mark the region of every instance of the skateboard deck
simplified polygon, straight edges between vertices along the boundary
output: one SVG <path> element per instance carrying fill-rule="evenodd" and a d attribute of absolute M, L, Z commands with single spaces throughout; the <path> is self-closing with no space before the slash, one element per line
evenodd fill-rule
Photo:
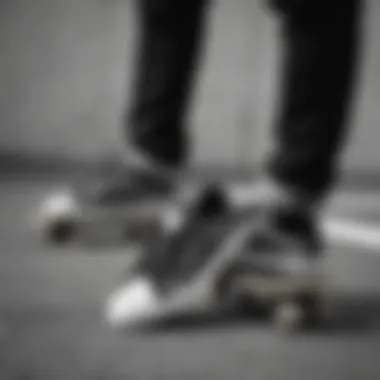
<path fill-rule="evenodd" d="M 80 240 L 95 240 L 98 238 L 111 238 L 123 241 L 133 241 L 141 239 L 148 233 L 156 229 L 160 222 L 160 215 L 166 210 L 174 206 L 167 200 L 159 200 L 155 202 L 146 202 L 142 204 L 136 204 L 120 206 L 94 207 L 87 206 L 63 209 L 60 210 L 53 207 L 47 207 L 38 214 L 36 224 L 41 228 L 44 238 L 48 241 L 59 244 Z"/>

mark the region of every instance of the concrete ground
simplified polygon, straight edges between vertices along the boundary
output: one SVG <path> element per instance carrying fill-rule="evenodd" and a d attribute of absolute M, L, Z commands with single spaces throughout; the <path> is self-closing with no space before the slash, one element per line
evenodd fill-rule
<path fill-rule="evenodd" d="M 0 190 L 0 380 L 59 380 L 174 379 L 231 379 L 284 380 L 313 379 L 379 380 L 380 373 L 380 251 L 330 245 L 326 261 L 335 281 L 336 320 L 328 330 L 306 332 L 294 337 L 280 337 L 268 322 L 217 317 L 212 319 L 196 320 L 152 332 L 116 333 L 103 324 L 99 313 L 100 305 L 123 269 L 133 257 L 133 249 L 125 247 L 99 248 L 95 250 L 84 246 L 52 247 L 42 241 L 30 221 L 39 201 L 52 187 L 52 183 L 29 181 L 2 181 Z M 350 202 L 336 202 L 335 213 L 366 219 L 367 212 L 372 222 L 380 219 L 380 207 L 374 199 L 365 212 L 350 209 Z"/>

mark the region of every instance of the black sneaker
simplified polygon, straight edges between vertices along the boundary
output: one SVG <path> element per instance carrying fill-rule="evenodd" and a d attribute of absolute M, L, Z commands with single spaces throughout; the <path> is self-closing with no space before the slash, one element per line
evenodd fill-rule
<path fill-rule="evenodd" d="M 214 288 L 221 271 L 233 260 L 237 248 L 248 235 L 248 231 L 240 228 L 241 218 L 234 214 L 228 203 L 227 198 L 219 190 L 209 189 L 197 196 L 176 228 L 171 230 L 148 244 L 136 266 L 124 276 L 122 285 L 109 297 L 105 307 L 105 318 L 110 325 L 116 327 L 134 326 L 157 321 L 183 313 L 209 310 L 215 306 L 215 299 Z"/>

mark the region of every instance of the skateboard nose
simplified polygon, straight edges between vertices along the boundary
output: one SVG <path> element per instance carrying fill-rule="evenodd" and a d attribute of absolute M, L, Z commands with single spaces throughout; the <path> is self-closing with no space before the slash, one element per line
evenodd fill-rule
<path fill-rule="evenodd" d="M 53 216 L 65 214 L 65 215 L 70 214 L 76 212 L 77 206 L 73 196 L 69 191 L 61 191 L 63 192 L 57 193 L 52 196 L 46 201 L 41 205 L 40 212 L 42 215 L 49 216 Z"/>

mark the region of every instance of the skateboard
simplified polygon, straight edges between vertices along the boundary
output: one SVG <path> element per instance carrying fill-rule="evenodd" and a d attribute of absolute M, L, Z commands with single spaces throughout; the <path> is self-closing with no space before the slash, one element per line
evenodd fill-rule
<path fill-rule="evenodd" d="M 151 200 L 136 204 L 109 206 L 93 206 L 80 204 L 75 200 L 75 196 L 70 189 L 62 189 L 41 202 L 36 217 L 32 218 L 33 226 L 38 226 L 39 230 L 45 241 L 60 245 L 75 241 L 86 240 L 93 241 L 110 239 L 120 241 L 128 241 L 137 242 L 142 240 L 163 225 L 173 225 L 172 215 L 178 215 L 178 210 L 182 210 L 200 190 L 198 185 L 193 183 L 179 200 L 174 197 L 169 198 Z M 161 215 L 166 215 L 163 222 Z M 169 222 L 167 215 L 170 215 Z"/>
<path fill-rule="evenodd" d="M 84 240 L 105 240 L 109 239 L 121 241 L 138 241 L 143 239 L 148 234 L 154 231 L 159 225 L 159 216 L 163 210 L 171 206 L 168 200 L 157 200 L 141 204 L 95 207 L 78 205 L 74 203 L 73 198 L 69 192 L 63 192 L 50 198 L 42 204 L 37 215 L 36 225 L 38 225 L 45 240 L 55 244 L 63 244 L 75 241 Z"/>
<path fill-rule="evenodd" d="M 191 184 L 180 196 L 164 197 L 126 205 L 104 206 L 93 206 L 76 204 L 74 195 L 68 190 L 64 190 L 54 195 L 41 204 L 35 223 L 40 229 L 46 241 L 56 244 L 65 244 L 73 241 L 86 240 L 93 241 L 109 239 L 132 242 L 140 242 L 163 227 L 170 229 L 173 225 L 178 224 L 177 220 L 179 216 L 184 214 L 184 209 L 188 209 L 203 186 L 198 184 Z"/>

